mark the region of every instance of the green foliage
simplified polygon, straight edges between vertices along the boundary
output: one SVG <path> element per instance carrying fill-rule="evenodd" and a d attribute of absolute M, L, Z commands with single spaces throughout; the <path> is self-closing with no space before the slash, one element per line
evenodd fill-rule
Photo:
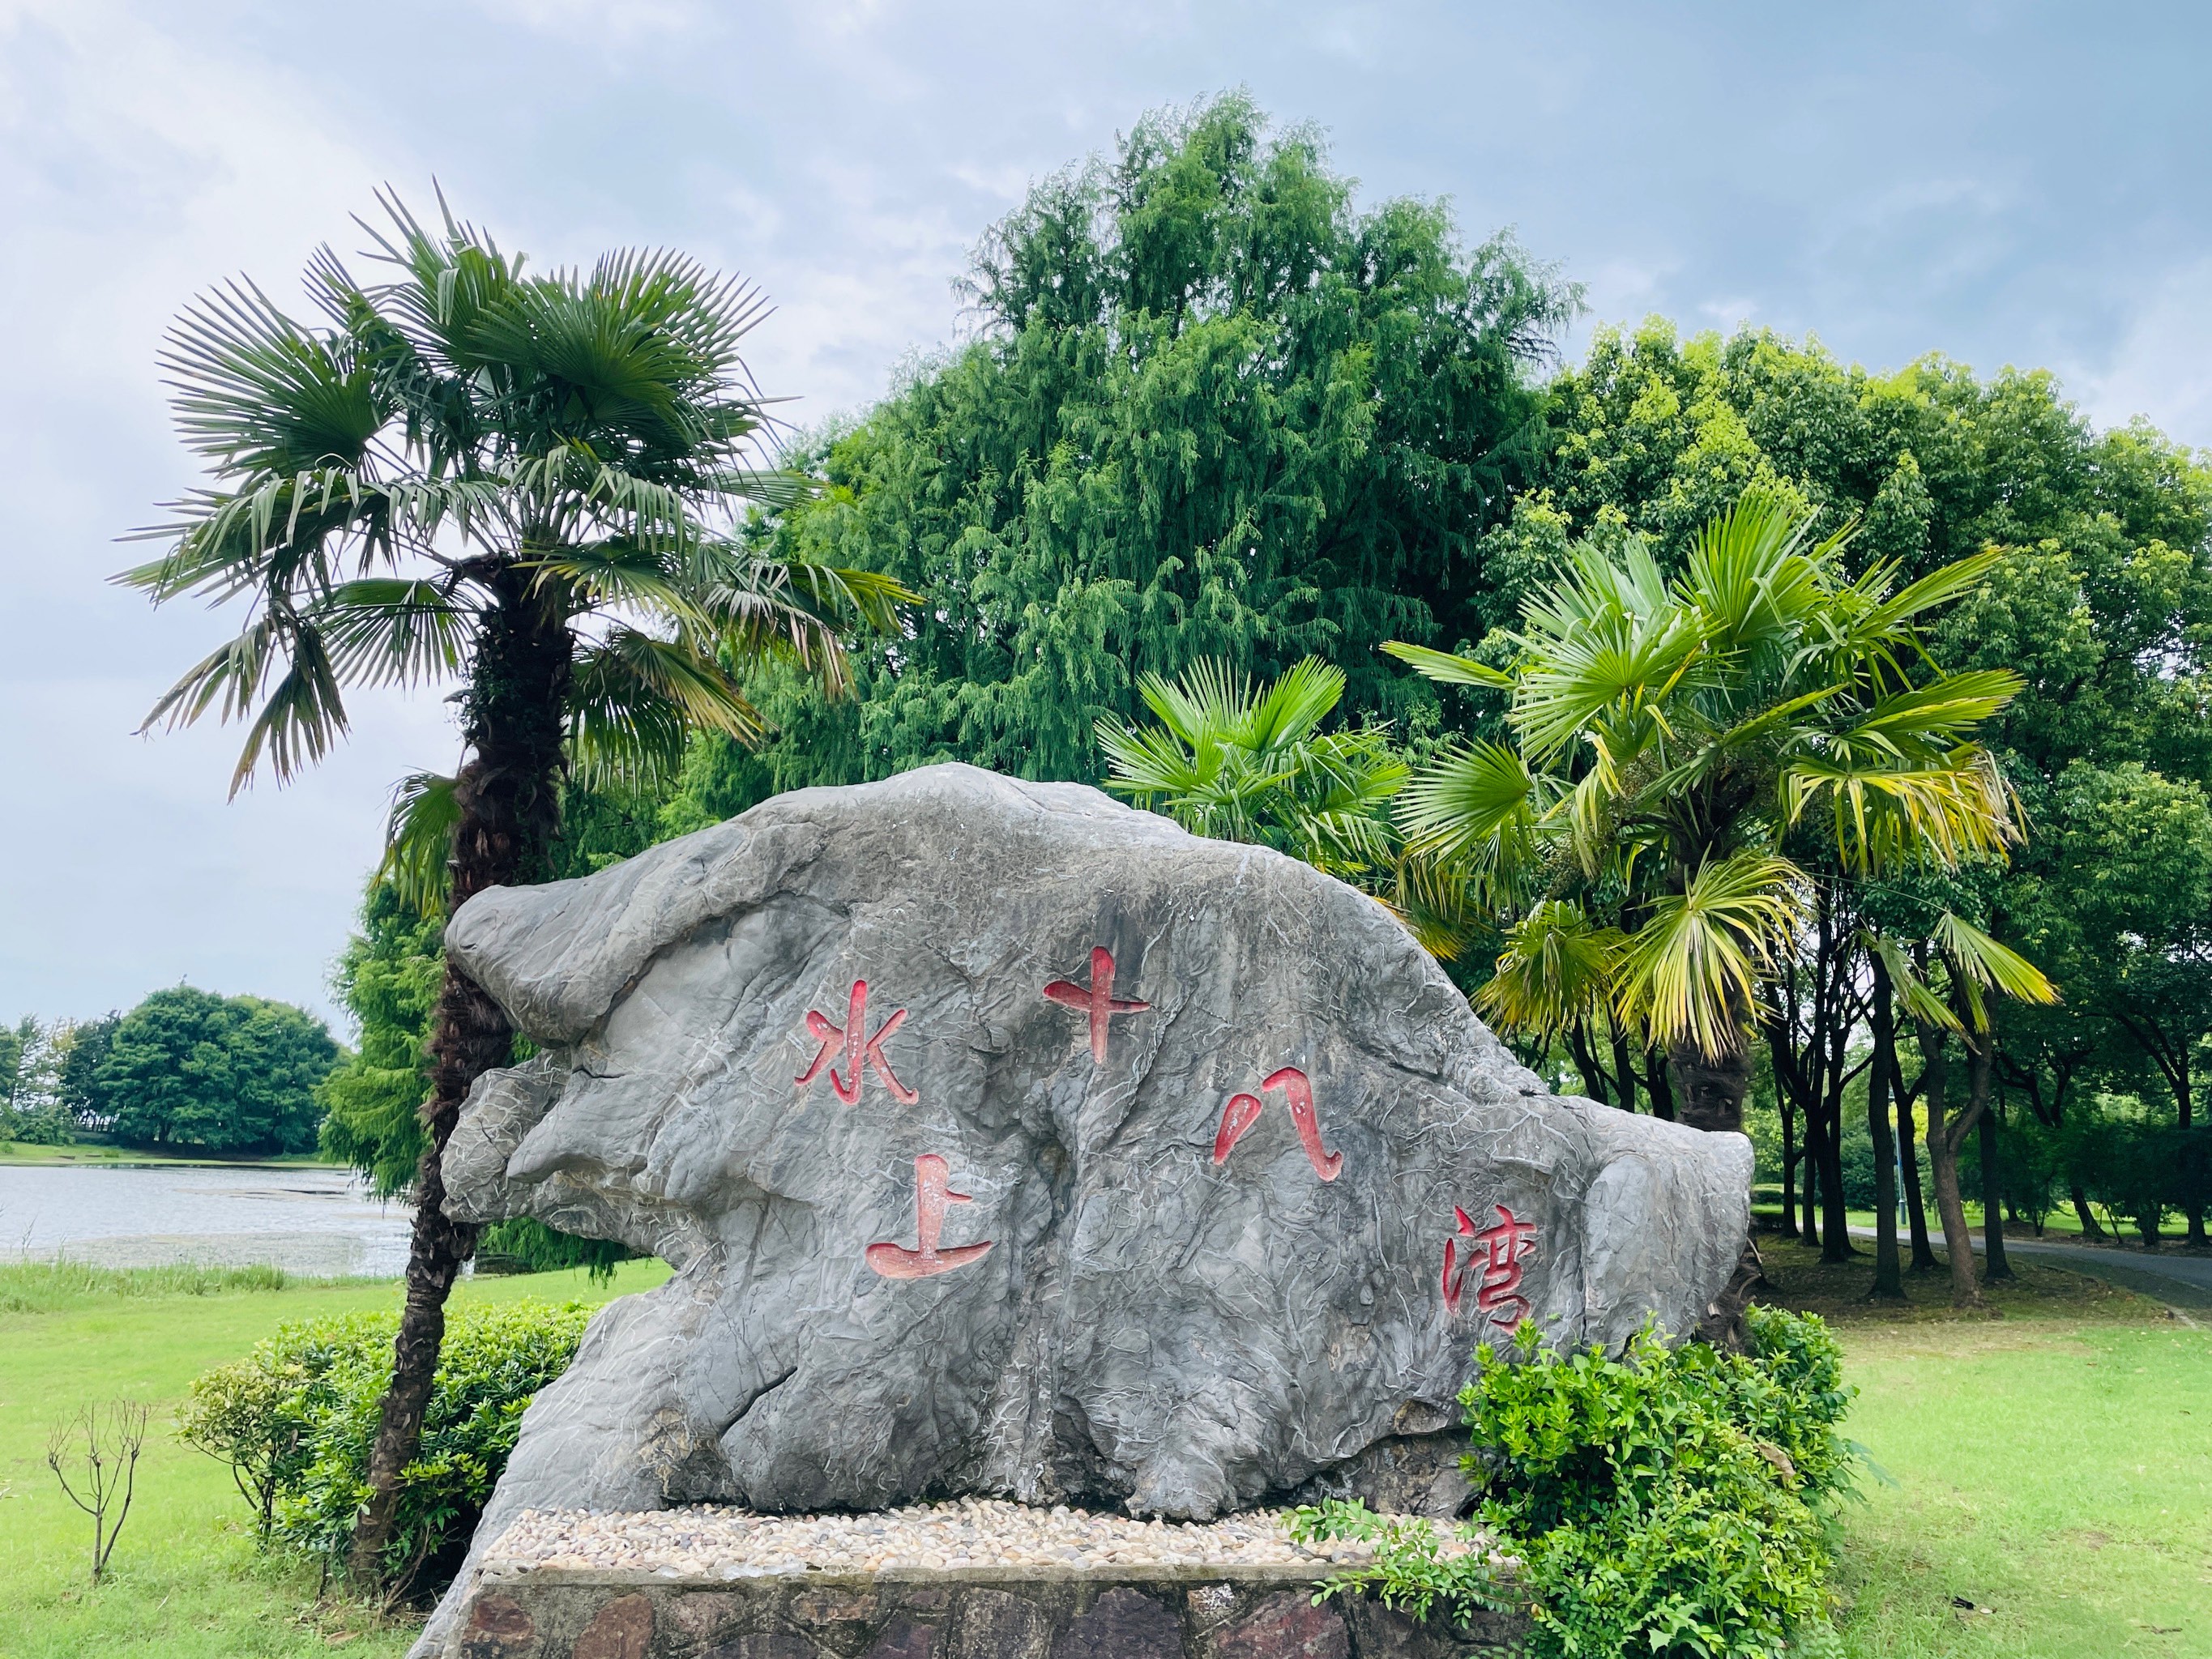
<path fill-rule="evenodd" d="M 1310 131 L 1275 129 L 1247 100 L 1233 96 L 1139 120 L 1112 155 L 1048 179 L 981 242 L 969 281 L 976 337 L 923 366 L 856 427 L 827 440 L 819 496 L 783 514 L 770 533 L 780 551 L 885 572 L 929 599 L 908 634 L 855 661 L 857 698 L 839 708 L 803 706 L 773 682 L 758 688 L 781 732 L 764 749 L 755 788 L 859 781 L 938 759 L 961 759 L 1024 777 L 1097 779 L 1096 723 L 1138 717 L 1139 677 L 1172 678 L 1202 659 L 1265 678 L 1315 654 L 1344 670 L 1350 722 L 1396 718 L 1430 697 L 1372 654 L 1383 638 L 1455 639 L 1474 630 L 1487 586 L 1478 544 L 1534 458 L 1527 443 L 1540 403 L 1528 373 L 1575 307 L 1575 293 L 1503 238 L 1466 250 L 1441 204 L 1396 199 L 1362 209 Z"/>
<path fill-rule="evenodd" d="M 556 1229 L 532 1217 L 516 1217 L 486 1226 L 478 1241 L 477 1259 L 480 1270 L 539 1273 L 583 1267 L 593 1283 L 611 1283 L 617 1263 L 632 1259 L 635 1253 L 617 1242 L 579 1237 Z"/>
<path fill-rule="evenodd" d="M 2022 688 L 1984 732 L 2021 803 L 2031 836 L 1976 905 L 1990 931 L 2051 973 L 2064 1000 L 2051 1008 L 2013 1004 L 1996 1010 L 2002 1082 L 2051 1126 L 2096 1085 L 2187 1099 L 2211 1054 L 2212 994 L 2205 991 L 2201 801 L 2182 798 L 2212 783 L 2212 726 L 2202 716 L 2212 617 L 2212 469 L 2143 423 L 2095 432 L 2045 374 L 2006 371 L 1987 380 L 1936 356 L 1887 375 L 1839 363 L 1813 340 L 1797 343 L 1761 329 L 1686 338 L 1656 319 L 1632 331 L 1599 330 L 1586 359 L 1552 383 L 1543 481 L 1485 542 L 1485 568 L 1512 575 L 1498 600 L 1510 615 L 1584 535 L 1609 544 L 1632 532 L 1645 538 L 1663 570 L 1680 568 L 1701 525 L 1753 488 L 1778 493 L 1809 510 L 1817 535 L 1859 524 L 1846 555 L 1855 572 L 1889 560 L 1909 579 L 1994 547 L 2002 554 L 1929 629 L 1931 652 L 1951 670 L 2013 672 Z"/>
<path fill-rule="evenodd" d="M 1793 836 L 1855 872 L 2000 857 L 2016 834 L 2008 793 L 1972 733 L 2017 690 L 2018 680 L 1999 671 L 1946 673 L 1922 643 L 1927 613 L 1970 586 L 1990 559 L 1964 560 L 1906 584 L 1888 564 L 1850 577 L 1839 535 L 1813 544 L 1808 514 L 1781 492 L 1750 489 L 1697 530 L 1681 571 L 1670 580 L 1644 539 L 1577 541 L 1557 578 L 1529 594 L 1504 671 L 1399 641 L 1386 647 L 1435 681 L 1506 691 L 1512 749 L 1489 740 L 1452 745 L 1406 790 L 1401 813 L 1414 848 L 1465 872 L 1469 899 L 1511 931 L 1485 1006 L 1526 1030 L 1576 1030 L 1600 1010 L 1642 1043 L 1711 1057 L 1741 1052 L 1751 1010 L 1802 922 L 1807 872 L 1788 853 Z M 1591 970 L 1561 977 L 1570 956 Z"/>
<path fill-rule="evenodd" d="M 1271 846 L 1348 881 L 1375 880 L 1392 860 L 1387 804 L 1406 781 L 1407 768 L 1390 750 L 1386 732 L 1374 726 L 1328 733 L 1320 729 L 1343 696 L 1343 672 L 1309 657 L 1271 684 L 1257 687 L 1215 660 L 1198 663 L 1172 684 L 1151 674 L 1140 678 L 1138 690 L 1158 725 L 1143 726 L 1102 720 L 1097 740 L 1110 761 L 1108 790 L 1165 814 L 1196 835 Z"/>
<path fill-rule="evenodd" d="M 333 988 L 357 1023 L 358 1044 L 326 1078 L 319 1095 L 325 1111 L 319 1143 L 325 1156 L 351 1165 L 367 1176 L 380 1198 L 397 1194 L 412 1182 L 426 1142 L 419 1110 L 428 1094 L 422 1045 L 443 977 L 442 927 L 408 909 L 388 883 L 373 884 L 364 901 L 361 931 L 349 939 L 333 972 Z"/>
<path fill-rule="evenodd" d="M 191 1382 L 188 1403 L 178 1413 L 177 1431 L 181 1441 L 216 1458 L 228 1468 L 240 1493 L 255 1512 L 257 1540 L 266 1547 L 274 1526 L 274 1504 L 280 1488 L 296 1480 L 305 1464 L 307 1422 L 302 1409 L 308 1378 L 305 1367 L 296 1362 L 264 1360 L 259 1355 L 204 1373 Z"/>
<path fill-rule="evenodd" d="M 315 1092 L 337 1060 L 338 1048 L 320 1021 L 289 1005 L 247 996 L 226 998 L 185 985 L 153 993 L 115 1025 L 94 1078 L 117 1138 L 128 1143 L 241 1153 L 300 1152 L 315 1146 L 319 1115 Z"/>
<path fill-rule="evenodd" d="M 1522 1325 L 1510 1357 L 1479 1348 L 1477 1377 L 1462 1398 L 1478 1450 L 1467 1465 L 1485 1492 L 1471 1528 L 1447 1537 L 1429 1522 L 1376 1516 L 1352 1504 L 1299 1511 L 1302 1536 L 1366 1538 L 1378 1546 L 1376 1562 L 1332 1580 L 1331 1589 L 1375 1588 L 1392 1604 L 1425 1613 L 1432 1603 L 1462 1619 L 1480 1607 L 1522 1605 L 1534 1620 L 1530 1650 L 1537 1656 L 1693 1655 L 1716 1659 L 1816 1650 L 1830 1643 L 1826 1505 L 1850 1488 L 1853 1453 L 1836 1431 L 1850 1401 L 1836 1342 L 1818 1319 L 1753 1308 L 1747 1316 L 1753 1352 L 1733 1357 L 1694 1342 L 1671 1351 L 1647 1328 L 1617 1360 L 1593 1349 L 1565 1357 L 1543 1349 L 1534 1325 Z M 1470 1543 L 1480 1538 L 1517 1565 L 1503 1571 Z"/>
<path fill-rule="evenodd" d="M 75 1141 L 81 1129 L 105 1127 L 108 1115 L 105 1097 L 96 1081 L 97 1066 L 105 1060 L 119 1016 L 112 1014 L 94 1021 L 43 1021 L 26 1016 L 13 1028 L 0 1027 L 0 1141 L 36 1146 L 64 1146 Z"/>
<path fill-rule="evenodd" d="M 392 883 L 373 881 L 363 903 L 361 930 L 349 939 L 334 973 L 333 987 L 359 1024 L 359 1042 L 321 1085 L 318 1097 L 325 1111 L 319 1139 L 323 1154 L 362 1171 L 379 1196 L 396 1195 L 412 1183 L 426 1142 L 420 1110 L 428 1093 L 422 1047 L 445 972 L 440 926 L 411 910 Z M 519 1218 L 489 1226 L 478 1243 L 488 1265 L 532 1272 L 582 1267 L 601 1279 L 631 1253 L 618 1244 L 568 1235 L 531 1218 Z M 556 861 L 562 875 L 586 873 L 648 844 L 647 821 L 629 803 L 573 789 Z"/>
<path fill-rule="evenodd" d="M 902 590 L 872 574 L 767 558 L 720 530 L 742 500 L 789 501 L 804 484 L 749 465 L 764 412 L 738 349 L 764 307 L 757 290 L 671 252 L 615 252 L 586 269 L 527 274 L 525 260 L 449 214 L 427 227 L 388 195 L 374 256 L 386 279 L 364 283 L 328 248 L 313 260 L 306 283 L 320 319 L 298 321 L 246 283 L 201 297 L 172 328 L 162 354 L 183 437 L 215 473 L 215 485 L 174 503 L 173 521 L 141 532 L 168 551 L 118 578 L 155 599 L 255 598 L 243 632 L 187 672 L 148 717 L 175 726 L 215 714 L 248 726 L 234 790 L 267 757 L 281 781 L 323 756 L 347 726 L 346 687 L 462 679 L 472 746 L 499 746 L 543 726 L 576 774 L 596 787 L 654 781 L 673 770 L 691 729 L 750 741 L 762 724 L 728 665 L 778 657 L 842 687 L 841 622 L 888 625 Z M 418 897 L 442 884 L 440 836 L 412 833 L 411 817 L 393 838 Z M 443 780 L 420 780 L 410 799 L 450 831 L 459 809 Z M 550 774 L 518 781 L 526 795 L 553 786 Z"/>
<path fill-rule="evenodd" d="M 246 1358 L 201 1376 L 179 1421 L 182 1437 L 229 1465 L 269 1541 L 336 1563 L 344 1553 L 356 1511 L 369 1492 L 366 1472 L 392 1364 L 395 1316 L 361 1313 L 284 1326 Z M 501 1306 L 465 1308 L 448 1322 L 418 1451 L 401 1478 L 398 1521 L 386 1561 L 388 1583 L 422 1590 L 441 1570 L 448 1575 L 514 1444 L 522 1413 L 536 1392 L 563 1372 L 592 1311 L 586 1305 L 523 1300 Z"/>

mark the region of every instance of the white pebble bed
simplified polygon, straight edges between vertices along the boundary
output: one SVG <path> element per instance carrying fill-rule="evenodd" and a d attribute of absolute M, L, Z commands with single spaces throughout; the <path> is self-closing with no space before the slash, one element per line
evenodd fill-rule
<path fill-rule="evenodd" d="M 1287 1510 L 1248 1511 L 1205 1523 L 1140 1521 L 1120 1515 L 973 1498 L 859 1514 L 780 1516 L 711 1505 L 652 1511 L 526 1510 L 487 1552 L 486 1568 L 644 1571 L 679 1577 L 725 1577 L 809 1571 L 870 1573 L 890 1571 L 1044 1569 L 1106 1572 L 1133 1567 L 1310 1567 L 1319 1575 L 1371 1559 L 1368 1546 L 1346 1542 L 1307 1547 L 1291 1540 Z M 1475 1547 L 1453 1540 L 1447 1553 L 1465 1553 Z"/>

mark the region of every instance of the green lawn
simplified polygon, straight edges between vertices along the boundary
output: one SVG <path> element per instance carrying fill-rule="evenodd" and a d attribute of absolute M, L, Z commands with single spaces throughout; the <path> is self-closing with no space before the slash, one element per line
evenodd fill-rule
<path fill-rule="evenodd" d="M 0 1659 L 159 1654 L 167 1659 L 319 1654 L 400 1655 L 412 1638 L 407 1628 L 382 1626 L 370 1610 L 342 1602 L 317 1603 L 315 1575 L 257 1562 L 245 1526 L 246 1512 L 223 1467 L 175 1441 L 168 1422 L 194 1375 L 244 1352 L 282 1322 L 398 1304 L 398 1280 L 295 1281 L 281 1289 L 228 1287 L 282 1280 L 264 1269 L 103 1271 L 73 1265 L 0 1267 Z M 122 1395 L 154 1403 L 155 1428 L 140 1466 L 137 1497 L 104 1583 L 94 1591 L 86 1584 L 90 1522 L 63 1498 L 43 1461 L 50 1425 L 81 1402 Z M 465 1301 L 505 1301 L 525 1296 L 593 1302 L 665 1278 L 661 1263 L 629 1263 L 621 1269 L 613 1292 L 592 1286 L 580 1273 L 469 1280 L 458 1294 Z"/>
<path fill-rule="evenodd" d="M 1943 1284 L 1918 1281 L 1908 1308 L 1873 1310 L 1862 1302 L 1865 1263 L 1824 1269 L 1802 1246 L 1763 1240 L 1778 1302 L 1820 1310 L 1836 1322 L 1861 1396 L 1850 1428 L 1893 1478 L 1844 1515 L 1843 1629 L 1853 1659 L 1967 1656 L 2095 1659 L 2110 1655 L 2212 1656 L 2212 1333 L 2170 1320 L 2154 1304 L 2051 1267 L 2024 1262 L 2021 1286 L 1996 1294 L 2002 1318 L 1952 1319 Z M 282 1321 L 395 1304 L 394 1281 L 287 1284 L 256 1270 L 111 1272 L 74 1267 L 0 1267 L 0 1659 L 96 1656 L 399 1655 L 411 1633 L 345 1601 L 317 1601 L 314 1576 L 256 1561 L 244 1528 L 245 1510 L 221 1467 L 174 1442 L 166 1423 L 192 1375 L 244 1352 Z M 93 1591 L 83 1582 L 88 1524 L 63 1501 L 42 1462 L 48 1424 L 78 1401 L 124 1394 L 155 1402 L 157 1428 L 109 1581 Z M 603 1299 L 580 1273 L 470 1281 L 464 1299 Z M 641 1289 L 666 1271 L 653 1263 L 625 1266 L 615 1290 Z"/>
<path fill-rule="evenodd" d="M 1919 1659 L 1919 1656 L 2018 1656 L 2020 1659 L 2085 1659 L 2112 1655 L 2212 1656 L 2212 1333 L 2172 1318 L 2156 1304 L 2053 1267 L 2020 1261 L 2021 1285 L 1992 1291 L 1999 1317 L 1953 1318 L 1942 1276 L 1913 1281 L 1909 1307 L 1875 1309 L 1863 1302 L 1868 1262 L 1823 1268 L 1802 1245 L 1761 1239 L 1779 1303 L 1820 1310 L 1836 1322 L 1860 1396 L 1848 1428 L 1896 1484 L 1864 1483 L 1868 1501 L 1846 1511 L 1843 1554 L 1845 1649 L 1857 1659 Z"/>

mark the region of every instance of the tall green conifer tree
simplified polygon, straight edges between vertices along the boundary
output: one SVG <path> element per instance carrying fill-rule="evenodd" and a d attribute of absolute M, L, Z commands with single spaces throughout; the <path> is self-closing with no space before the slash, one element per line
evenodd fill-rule
<path fill-rule="evenodd" d="M 830 489 L 786 514 L 772 533 L 790 554 L 882 570 L 930 599 L 913 631 L 856 662 L 856 698 L 842 709 L 763 694 L 783 735 L 754 761 L 720 747 L 696 764 L 719 811 L 742 809 L 777 787 L 857 781 L 951 757 L 1030 777 L 1098 779 L 1097 720 L 1140 717 L 1139 676 L 1174 677 L 1203 658 L 1265 678 L 1314 653 L 1346 672 L 1342 720 L 1434 707 L 1432 694 L 1375 653 L 1391 637 L 1451 645 L 1495 622 L 1480 549 L 1534 459 L 1541 398 L 1532 374 L 1576 306 L 1576 293 L 1504 237 L 1467 249 L 1442 205 L 1401 198 L 1362 207 L 1309 129 L 1276 129 L 1243 96 L 1140 120 L 1113 153 L 1045 180 L 981 241 L 965 288 L 975 330 L 968 343 L 923 366 L 820 457 Z"/>

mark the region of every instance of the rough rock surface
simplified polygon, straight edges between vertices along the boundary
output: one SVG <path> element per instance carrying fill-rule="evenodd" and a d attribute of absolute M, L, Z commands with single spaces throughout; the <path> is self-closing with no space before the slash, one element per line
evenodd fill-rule
<path fill-rule="evenodd" d="M 1458 1493 L 1439 1447 L 1478 1341 L 1501 1343 L 1527 1317 L 1559 1344 L 1620 1343 L 1647 1316 L 1688 1333 L 1734 1271 L 1748 1215 L 1749 1145 L 1548 1093 L 1477 1018 L 1438 967 L 1373 900 L 1270 850 L 1200 839 L 1080 786 L 1027 784 L 950 764 L 851 789 L 798 791 L 584 880 L 480 894 L 453 919 L 447 945 L 544 1052 L 478 1085 L 447 1157 L 449 1210 L 471 1220 L 525 1213 L 661 1255 L 679 1270 L 664 1287 L 614 1303 L 595 1319 L 568 1373 L 535 1401 L 478 1536 L 491 1539 L 522 1509 L 732 1502 L 765 1511 L 871 1508 L 971 1492 L 1200 1519 L 1299 1491 L 1363 1491 L 1393 1508 L 1449 1508 Z"/>

